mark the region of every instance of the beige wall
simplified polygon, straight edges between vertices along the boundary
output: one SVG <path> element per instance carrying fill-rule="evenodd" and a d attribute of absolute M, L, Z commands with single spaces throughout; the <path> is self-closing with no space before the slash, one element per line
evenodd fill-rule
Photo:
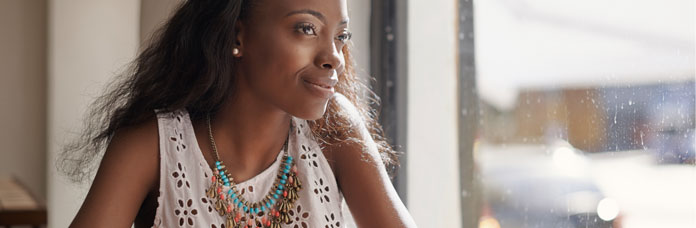
<path fill-rule="evenodd" d="M 162 26 L 171 15 L 175 9 L 183 0 L 145 0 L 141 1 L 140 24 L 139 36 L 142 43 L 148 41 L 153 32 L 157 29 Z"/>
<path fill-rule="evenodd" d="M 139 42 L 139 20 L 140 0 L 117 0 L 105 1 L 83 0 L 49 0 L 49 7 L 48 96 L 48 195 L 49 227 L 68 227 L 84 198 L 87 188 L 73 185 L 54 172 L 53 162 L 56 158 L 61 146 L 75 137 L 82 127 L 82 118 L 87 106 L 101 91 L 104 84 L 108 81 L 135 57 Z"/>
<path fill-rule="evenodd" d="M 24 184 L 41 200 L 45 199 L 46 188 L 45 183 L 45 167 L 46 133 L 45 135 L 46 86 L 46 2 L 42 0 L 1 0 L 0 5 L 0 150 L 0 175 L 7 175 L 16 177 Z"/>

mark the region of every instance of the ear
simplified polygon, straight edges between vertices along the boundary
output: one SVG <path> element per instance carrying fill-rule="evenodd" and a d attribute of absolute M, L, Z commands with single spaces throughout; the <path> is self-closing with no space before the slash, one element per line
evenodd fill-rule
<path fill-rule="evenodd" d="M 235 29 L 236 37 L 234 41 L 234 47 L 238 49 L 239 51 L 239 55 L 238 57 L 242 55 L 244 48 L 244 40 L 245 32 L 244 25 L 241 21 L 237 21 L 235 25 Z"/>

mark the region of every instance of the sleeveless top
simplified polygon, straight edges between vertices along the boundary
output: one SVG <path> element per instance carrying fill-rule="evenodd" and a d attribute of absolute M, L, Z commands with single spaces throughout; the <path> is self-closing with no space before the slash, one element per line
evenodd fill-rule
<path fill-rule="evenodd" d="M 225 217 L 219 215 L 205 193 L 211 182 L 212 170 L 204 158 L 194 133 L 193 126 L 188 114 L 185 110 L 170 112 L 157 112 L 159 133 L 160 159 L 160 183 L 157 209 L 153 227 L 205 227 L 218 228 L 225 227 Z M 288 140 L 288 153 L 294 157 L 302 187 L 298 193 L 300 197 L 289 212 L 291 223 L 280 225 L 284 227 L 339 227 L 344 226 L 342 210 L 343 197 L 339 190 L 331 168 L 312 135 L 306 121 L 292 116 L 293 127 Z M 275 180 L 283 154 L 281 149 L 274 163 L 259 174 L 243 182 L 237 184 L 237 188 L 244 199 L 251 202 L 257 202 L 265 197 Z"/>

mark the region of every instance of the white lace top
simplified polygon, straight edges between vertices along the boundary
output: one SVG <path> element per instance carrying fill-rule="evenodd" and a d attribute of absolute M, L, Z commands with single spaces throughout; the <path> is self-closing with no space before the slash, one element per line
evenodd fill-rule
<path fill-rule="evenodd" d="M 160 156 L 160 194 L 154 223 L 154 227 L 209 227 L 216 228 L 225 227 L 225 218 L 219 215 L 205 193 L 211 182 L 212 170 L 205 160 L 197 142 L 189 115 L 185 110 L 168 113 L 158 113 Z M 288 139 L 288 153 L 295 158 L 299 177 L 303 186 L 299 193 L 299 198 L 290 212 L 292 222 L 281 227 L 344 227 L 342 208 L 342 195 L 339 190 L 331 168 L 316 142 L 312 137 L 306 121 L 292 116 L 294 128 Z M 237 188 L 244 198 L 253 203 L 265 197 L 275 179 L 283 153 L 279 150 L 279 154 L 273 165 L 250 179 L 241 183 L 237 183 Z"/>

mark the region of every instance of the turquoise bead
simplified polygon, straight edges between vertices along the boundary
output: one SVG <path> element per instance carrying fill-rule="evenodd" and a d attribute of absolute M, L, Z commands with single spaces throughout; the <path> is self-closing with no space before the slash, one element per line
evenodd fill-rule
<path fill-rule="evenodd" d="M 218 166 L 220 165 L 220 161 L 216 161 L 215 165 L 216 163 L 216 166 Z"/>
<path fill-rule="evenodd" d="M 229 189 L 228 191 L 228 195 L 233 196 L 233 194 L 232 191 L 233 193 L 232 189 Z"/>
<path fill-rule="evenodd" d="M 266 207 L 265 206 L 261 206 L 261 211 L 266 211 Z"/>
<path fill-rule="evenodd" d="M 234 203 L 237 204 L 239 200 L 236 198 L 234 198 Z"/>
<path fill-rule="evenodd" d="M 291 168 L 290 165 L 285 165 L 285 169 L 290 169 Z"/>
<path fill-rule="evenodd" d="M 280 177 L 285 180 L 286 179 L 288 178 L 287 175 L 284 175 Z"/>
<path fill-rule="evenodd" d="M 278 194 L 273 194 L 273 198 L 278 199 L 279 195 L 278 197 Z"/>
<path fill-rule="evenodd" d="M 269 202 L 267 202 L 266 205 L 267 208 L 271 208 L 271 203 Z"/>
<path fill-rule="evenodd" d="M 284 173 L 286 174 L 290 172 L 289 171 L 288 169 L 284 169 L 283 172 Z"/>
<path fill-rule="evenodd" d="M 284 180 L 280 180 L 281 185 L 282 184 L 285 184 L 287 182 Z"/>
<path fill-rule="evenodd" d="M 225 183 L 224 186 L 229 187 L 231 185 L 229 183 Z"/>
<path fill-rule="evenodd" d="M 231 197 L 234 198 L 236 197 L 236 194 L 235 193 L 231 193 Z M 232 190 L 229 191 L 232 192 Z"/>
<path fill-rule="evenodd" d="M 223 171 L 219 171 L 219 175 L 222 175 L 220 176 L 225 177 L 224 172 Z"/>
<path fill-rule="evenodd" d="M 282 193 L 281 190 L 276 190 L 277 195 L 278 194 L 281 194 Z"/>
<path fill-rule="evenodd" d="M 243 209 L 243 211 L 248 212 L 249 210 L 250 209 L 246 206 L 244 206 Z"/>
<path fill-rule="evenodd" d="M 275 199 L 270 199 L 270 202 L 271 204 L 275 204 Z M 269 205 L 269 207 L 270 207 L 270 206 Z"/>
<path fill-rule="evenodd" d="M 278 188 L 279 189 L 281 190 L 284 189 L 283 185 L 280 185 L 279 183 Z"/>

